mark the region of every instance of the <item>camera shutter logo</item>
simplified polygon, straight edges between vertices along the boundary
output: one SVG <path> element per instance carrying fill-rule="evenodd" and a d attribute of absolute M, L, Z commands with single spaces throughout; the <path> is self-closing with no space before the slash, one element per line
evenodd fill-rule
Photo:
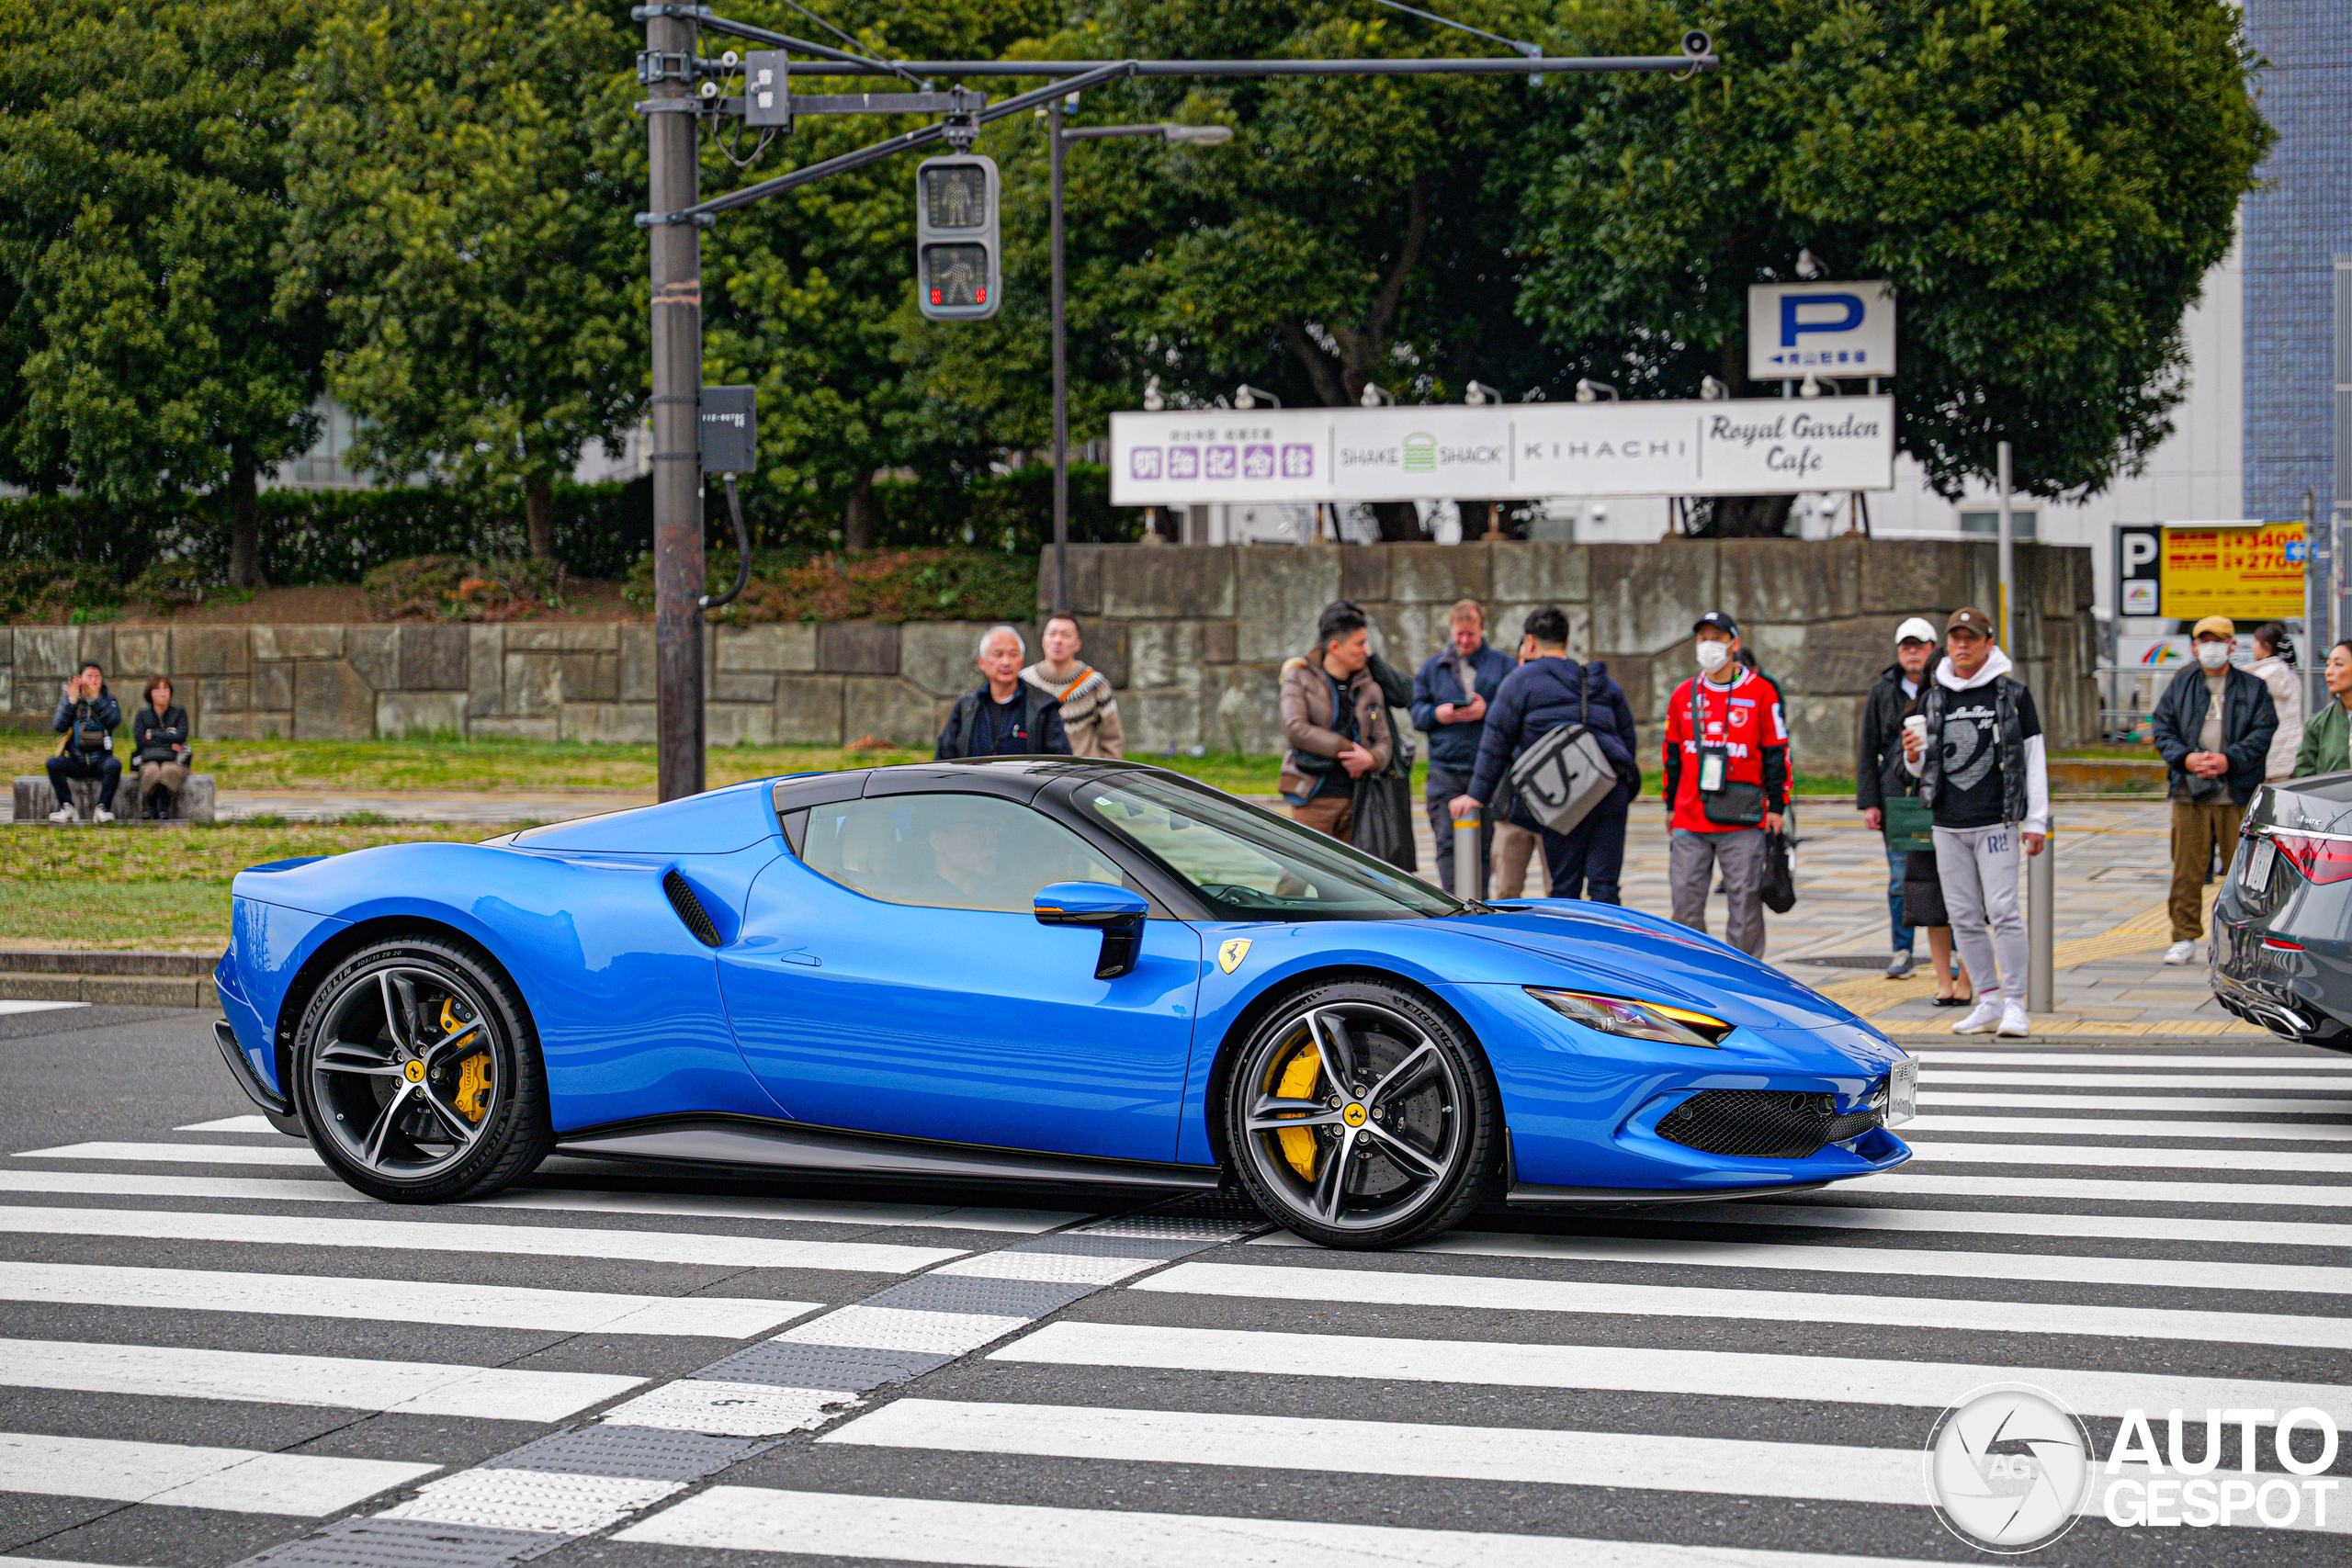
<path fill-rule="evenodd" d="M 2005 1555 L 2030 1552 L 2052 1543 L 2074 1527 L 2092 1483 L 2092 1450 L 2088 1430 L 2071 1408 L 2047 1391 L 2027 1383 L 2001 1383 L 1976 1389 L 1943 1413 L 1930 1431 L 1924 1461 L 1928 1497 L 1944 1526 L 1974 1548 Z"/>

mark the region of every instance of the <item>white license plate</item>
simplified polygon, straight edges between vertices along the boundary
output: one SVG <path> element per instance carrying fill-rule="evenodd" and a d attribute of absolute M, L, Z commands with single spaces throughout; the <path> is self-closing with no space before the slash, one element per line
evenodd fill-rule
<path fill-rule="evenodd" d="M 2256 838 L 2246 863 L 2241 891 L 2249 894 L 2259 894 L 2267 889 L 2277 854 L 2275 840 L 2266 836 Z"/>
<path fill-rule="evenodd" d="M 1917 1063 L 1907 1059 L 1894 1065 L 1890 1076 L 1888 1102 L 1883 1119 L 1884 1125 L 1893 1126 L 1908 1121 L 1916 1117 L 1917 1103 Z"/>

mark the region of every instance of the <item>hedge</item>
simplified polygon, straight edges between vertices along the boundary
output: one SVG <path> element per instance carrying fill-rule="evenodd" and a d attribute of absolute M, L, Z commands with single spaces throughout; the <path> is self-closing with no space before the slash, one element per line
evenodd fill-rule
<path fill-rule="evenodd" d="M 269 491 L 261 495 L 260 565 L 266 580 L 276 584 L 356 583 L 376 567 L 424 556 L 509 560 L 528 554 L 519 500 L 510 504 L 435 487 L 358 491 Z M 159 560 L 185 561 L 184 575 L 216 583 L 225 579 L 228 534 L 225 502 L 215 497 L 168 499 L 138 505 L 69 495 L 0 500 L 0 560 L 71 563 L 127 584 Z M 1051 468 L 1035 463 L 1008 474 L 876 483 L 883 517 L 874 544 L 880 548 L 976 548 L 1033 558 L 1051 536 Z M 642 479 L 621 484 L 556 488 L 557 557 L 568 575 L 602 580 L 623 579 L 652 545 L 650 480 Z M 838 545 L 839 512 L 819 510 L 808 494 L 776 491 L 752 479 L 741 487 L 746 519 L 758 547 L 814 552 Z M 1116 542 L 1138 536 L 1136 513 L 1109 506 L 1107 469 L 1094 464 L 1071 468 L 1070 538 L 1082 542 Z M 731 550 L 732 534 L 723 493 L 713 485 L 705 508 L 707 545 Z"/>

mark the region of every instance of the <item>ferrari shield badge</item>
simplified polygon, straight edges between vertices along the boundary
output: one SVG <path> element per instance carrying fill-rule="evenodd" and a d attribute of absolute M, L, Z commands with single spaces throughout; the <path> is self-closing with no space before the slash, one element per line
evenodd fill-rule
<path fill-rule="evenodd" d="M 1236 971 L 1245 959 L 1252 944 L 1250 939 L 1233 939 L 1224 942 L 1219 949 L 1218 959 L 1221 969 L 1228 975 Z"/>

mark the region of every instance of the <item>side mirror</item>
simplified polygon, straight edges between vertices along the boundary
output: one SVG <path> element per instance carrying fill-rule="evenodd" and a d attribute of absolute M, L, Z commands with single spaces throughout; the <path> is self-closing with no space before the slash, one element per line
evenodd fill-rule
<path fill-rule="evenodd" d="M 1072 881 L 1052 884 L 1038 889 L 1033 899 L 1033 912 L 1040 924 L 1097 928 L 1102 932 L 1102 943 L 1095 974 L 1098 979 L 1116 978 L 1134 970 L 1138 959 L 1148 902 L 1142 895 L 1123 887 L 1094 882 Z"/>

